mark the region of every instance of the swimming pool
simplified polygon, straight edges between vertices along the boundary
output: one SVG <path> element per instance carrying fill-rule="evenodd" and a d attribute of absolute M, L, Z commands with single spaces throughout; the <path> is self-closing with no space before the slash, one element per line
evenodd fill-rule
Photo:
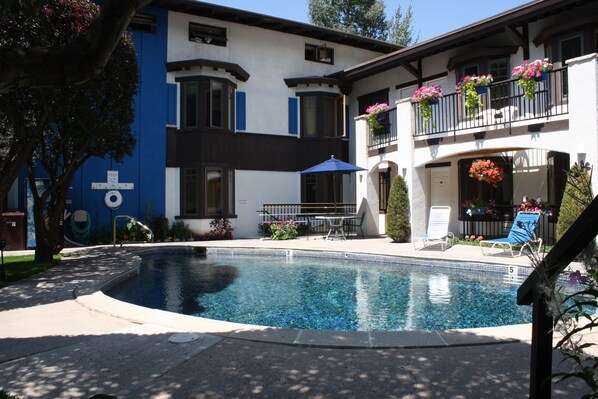
<path fill-rule="evenodd" d="M 497 326 L 526 323 L 531 321 L 531 307 L 516 306 L 516 293 L 518 285 L 504 282 L 504 273 L 455 268 L 455 264 L 429 266 L 417 261 L 406 263 L 375 261 L 364 259 L 323 258 L 304 256 L 229 255 L 216 253 L 203 256 L 188 254 L 169 254 L 144 257 L 139 274 L 106 291 L 109 296 L 142 306 L 213 319 L 248 324 L 304 329 L 350 331 L 440 330 Z"/>

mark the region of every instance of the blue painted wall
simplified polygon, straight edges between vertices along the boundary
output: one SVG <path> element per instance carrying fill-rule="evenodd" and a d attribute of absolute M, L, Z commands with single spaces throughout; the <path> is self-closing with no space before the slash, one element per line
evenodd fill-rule
<path fill-rule="evenodd" d="M 142 12 L 156 16 L 156 33 L 149 33 L 133 31 L 133 38 L 137 51 L 140 74 L 138 94 L 135 98 L 136 117 L 131 127 L 137 141 L 132 156 L 128 157 L 121 163 L 108 159 L 90 159 L 78 172 L 73 180 L 72 203 L 68 208 L 69 211 L 84 209 L 90 213 L 92 232 L 111 227 L 114 216 L 124 214 L 143 219 L 147 214 L 148 206 L 155 217 L 165 213 L 165 185 L 166 123 L 176 124 L 176 114 L 173 108 L 173 98 L 176 106 L 176 88 L 166 84 L 166 70 L 165 66 L 167 49 L 167 10 L 148 8 Z M 118 210 L 112 210 L 105 206 L 104 201 L 106 190 L 92 190 L 91 185 L 95 182 L 107 182 L 107 170 L 115 170 L 119 172 L 119 183 L 134 183 L 134 190 L 120 190 L 124 201 Z"/>

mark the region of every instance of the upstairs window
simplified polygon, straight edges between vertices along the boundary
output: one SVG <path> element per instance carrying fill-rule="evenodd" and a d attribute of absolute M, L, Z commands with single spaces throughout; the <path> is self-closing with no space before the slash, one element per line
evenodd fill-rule
<path fill-rule="evenodd" d="M 180 119 L 181 129 L 213 129 L 234 130 L 235 85 L 228 80 L 203 77 L 191 77 L 178 79 L 181 83 L 181 115 Z"/>
<path fill-rule="evenodd" d="M 195 23 L 189 22 L 189 40 L 197 43 L 201 43 L 218 46 L 226 47 L 227 43 L 227 33 L 226 28 L 217 27 Z"/>
<path fill-rule="evenodd" d="M 310 93 L 308 94 L 300 93 L 300 106 L 301 138 L 333 138 L 343 136 L 343 110 L 342 97 L 329 93 Z"/>
<path fill-rule="evenodd" d="M 144 14 L 135 14 L 131 19 L 130 23 L 128 28 L 131 30 L 150 33 L 155 33 L 156 27 L 156 17 L 152 15 Z"/>
<path fill-rule="evenodd" d="M 326 46 L 325 44 L 320 46 L 309 44 L 305 44 L 305 60 L 324 63 L 334 65 L 334 49 Z"/>

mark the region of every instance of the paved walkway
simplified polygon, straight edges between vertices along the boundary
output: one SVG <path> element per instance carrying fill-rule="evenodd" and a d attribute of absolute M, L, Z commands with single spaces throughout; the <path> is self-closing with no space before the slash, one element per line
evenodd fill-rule
<path fill-rule="evenodd" d="M 135 268 L 139 262 L 132 247 L 121 248 L 103 247 L 70 252 L 58 266 L 44 273 L 0 290 L 0 387 L 23 398 L 85 398 L 100 392 L 123 398 L 429 398 L 518 398 L 527 396 L 529 373 L 529 326 L 514 328 L 506 338 L 500 333 L 476 330 L 439 333 L 445 344 L 427 346 L 411 334 L 403 335 L 400 347 L 368 348 L 350 344 L 338 345 L 338 340 L 318 334 L 307 344 L 317 346 L 287 345 L 300 343 L 296 338 L 284 339 L 292 330 L 239 328 L 235 326 L 190 321 L 184 316 L 120 304 L 98 292 L 105 283 Z M 512 259 L 501 254 L 482 257 L 478 247 L 456 246 L 444 252 L 434 249 L 416 252 L 410 244 L 392 244 L 386 239 L 335 241 L 306 239 L 283 242 L 253 240 L 201 243 L 192 245 L 229 246 L 252 248 L 311 249 L 447 259 L 515 263 L 523 267 L 528 261 L 524 258 Z M 577 398 L 587 391 L 575 379 L 554 386 L 553 398 Z M 559 353 L 555 353 L 555 368 L 564 369 Z M 181 338 L 195 339 L 189 342 L 174 343 Z"/>

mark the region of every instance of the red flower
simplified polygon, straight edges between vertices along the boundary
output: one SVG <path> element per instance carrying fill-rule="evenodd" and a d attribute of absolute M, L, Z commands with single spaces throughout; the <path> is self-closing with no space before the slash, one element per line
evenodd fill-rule
<path fill-rule="evenodd" d="M 473 162 L 469 170 L 469 176 L 477 180 L 486 182 L 490 184 L 494 187 L 498 187 L 498 184 L 503 181 L 504 176 L 504 172 L 502 168 L 498 166 L 491 160 L 486 160 L 478 159 Z"/>

